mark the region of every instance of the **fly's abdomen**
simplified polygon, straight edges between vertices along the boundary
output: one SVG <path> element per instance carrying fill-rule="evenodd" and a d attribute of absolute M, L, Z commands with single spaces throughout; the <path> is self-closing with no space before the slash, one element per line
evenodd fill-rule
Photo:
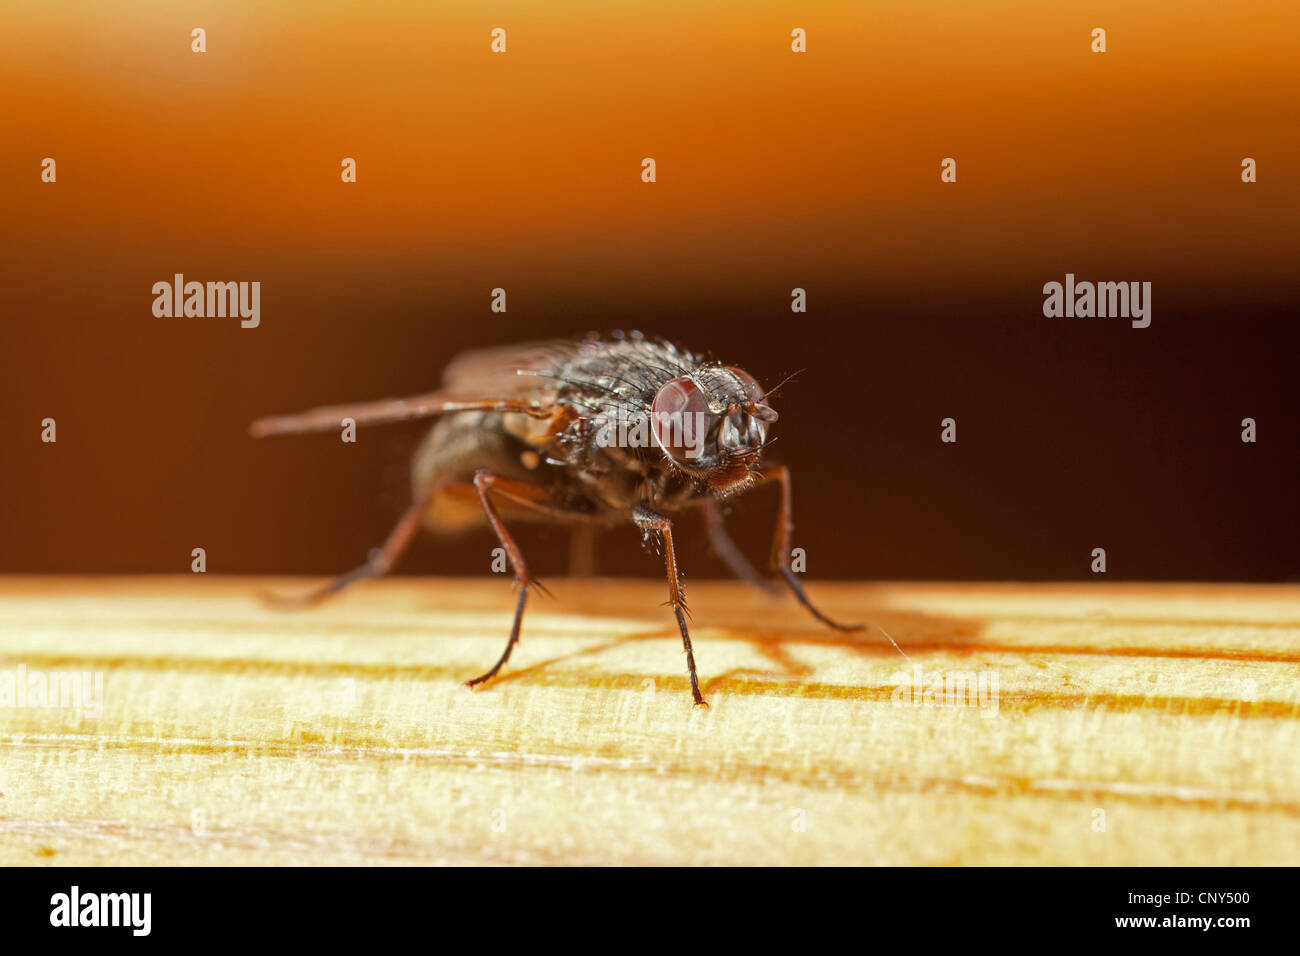
<path fill-rule="evenodd" d="M 412 467 L 413 492 L 417 500 L 426 496 L 432 489 L 437 491 L 426 519 L 426 526 L 442 534 L 484 524 L 483 510 L 473 485 L 475 473 L 486 469 L 500 478 L 535 486 L 554 485 L 562 476 L 562 470 L 544 463 L 544 452 L 529 439 L 536 422 L 525 415 L 488 411 L 454 413 L 442 419 L 428 433 L 415 454 Z M 535 509 L 529 509 L 518 517 L 536 520 L 546 517 Z M 516 511 L 509 501 L 502 501 L 499 506 L 504 513 Z"/>

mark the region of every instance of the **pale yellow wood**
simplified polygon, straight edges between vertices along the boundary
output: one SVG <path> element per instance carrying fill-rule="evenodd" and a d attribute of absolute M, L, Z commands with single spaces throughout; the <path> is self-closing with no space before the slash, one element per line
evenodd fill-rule
<path fill-rule="evenodd" d="M 1300 587 L 1084 585 L 809 585 L 830 612 L 883 625 L 911 658 L 905 662 L 876 630 L 845 636 L 825 631 L 789 600 L 767 599 L 738 584 L 690 584 L 697 657 L 711 709 L 690 706 L 680 643 L 659 582 L 547 582 L 557 597 L 536 599 L 505 677 L 476 693 L 460 684 L 497 658 L 513 604 L 507 579 L 368 582 L 320 609 L 279 613 L 258 603 L 257 591 L 302 589 L 308 583 L 190 576 L 182 578 L 0 578 L 0 676 L 86 670 L 104 674 L 102 712 L 0 705 L 0 864 L 518 863 L 953 864 L 1300 864 Z M 919 666 L 924 674 L 996 673 L 998 697 L 982 706 L 902 705 L 895 688 Z"/>

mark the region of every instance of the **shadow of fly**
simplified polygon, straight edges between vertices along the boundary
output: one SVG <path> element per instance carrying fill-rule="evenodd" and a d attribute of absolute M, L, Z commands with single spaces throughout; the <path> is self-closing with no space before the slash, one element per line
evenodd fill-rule
<path fill-rule="evenodd" d="M 506 523 L 543 522 L 590 527 L 630 522 L 640 529 L 646 546 L 656 545 L 665 563 L 669 600 L 682 636 L 694 702 L 703 705 L 687 623 L 688 613 L 674 546 L 674 514 L 702 508 L 713 548 L 737 576 L 770 588 L 725 532 L 721 502 L 761 484 L 776 483 L 780 490 L 780 508 L 770 563 L 806 610 L 829 627 L 850 632 L 861 626 L 836 623 L 813 605 L 789 564 L 792 529 L 791 481 L 787 467 L 762 462 L 776 416 L 766 391 L 745 370 L 711 361 L 672 343 L 632 333 L 474 351 L 452 360 L 437 391 L 412 397 L 316 408 L 302 413 L 261 418 L 249 426 L 253 437 L 338 429 L 349 419 L 358 426 L 442 415 L 416 451 L 412 469 L 414 501 L 385 541 L 364 564 L 300 599 L 313 604 L 359 580 L 382 576 L 394 566 L 421 524 L 436 533 L 454 533 L 486 522 L 497 536 L 514 572 L 519 597 L 505 650 L 489 671 L 467 682 L 473 688 L 499 673 L 518 641 L 528 594 L 541 588 Z"/>

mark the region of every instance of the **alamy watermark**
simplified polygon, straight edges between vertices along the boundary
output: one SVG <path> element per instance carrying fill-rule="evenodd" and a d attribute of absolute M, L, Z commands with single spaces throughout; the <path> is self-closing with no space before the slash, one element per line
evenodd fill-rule
<path fill-rule="evenodd" d="M 49 708 L 75 710 L 90 718 L 102 716 L 104 672 L 48 671 L 27 668 L 26 664 L 20 664 L 11 671 L 0 671 L 0 708 Z"/>
<path fill-rule="evenodd" d="M 128 927 L 136 937 L 149 936 L 151 931 L 151 892 L 105 893 L 82 892 L 78 885 L 72 885 L 68 893 L 57 893 L 50 897 L 51 912 L 49 919 L 50 925 L 56 927 Z"/>
<path fill-rule="evenodd" d="M 998 709 L 998 673 L 994 671 L 924 671 L 918 663 L 911 671 L 896 671 L 889 681 L 896 686 L 891 696 L 894 706 L 929 707 L 977 707 L 985 718 L 996 716 Z"/>
<path fill-rule="evenodd" d="M 1043 286 L 1044 301 L 1043 314 L 1048 317 L 1108 317 L 1129 318 L 1133 328 L 1147 328 L 1151 322 L 1152 282 L 1106 282 L 1076 281 L 1073 273 L 1066 273 L 1064 284 L 1052 280 Z"/>
<path fill-rule="evenodd" d="M 711 417 L 708 413 L 654 412 L 642 414 L 625 414 L 621 408 L 618 414 L 599 418 L 594 440 L 597 447 L 645 448 L 659 446 L 666 450 L 673 449 L 681 451 L 687 459 L 696 459 L 702 454 L 711 423 Z"/>
<path fill-rule="evenodd" d="M 239 317 L 242 328 L 256 328 L 260 323 L 260 281 L 212 282 L 185 281 L 184 274 L 176 273 L 171 282 L 163 280 L 155 283 L 151 289 L 154 295 L 153 314 L 158 317 Z"/>

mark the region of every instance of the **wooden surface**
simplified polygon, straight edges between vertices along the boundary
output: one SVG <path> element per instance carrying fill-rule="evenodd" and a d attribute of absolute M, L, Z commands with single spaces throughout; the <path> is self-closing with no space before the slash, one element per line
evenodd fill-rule
<path fill-rule="evenodd" d="M 829 612 L 882 624 L 911 658 L 904 661 L 875 630 L 847 637 L 823 630 L 788 599 L 768 599 L 739 584 L 690 584 L 697 658 L 711 709 L 691 707 L 680 646 L 660 582 L 548 582 L 556 598 L 536 600 L 505 678 L 475 692 L 461 685 L 497 658 L 512 607 L 508 580 L 395 580 L 364 584 L 326 607 L 294 613 L 266 609 L 255 595 L 269 586 L 289 592 L 307 583 L 191 576 L 182 578 L 0 579 L 0 673 L 102 672 L 103 713 L 0 705 L 0 864 L 667 863 L 806 864 L 1300 864 L 1300 587 L 809 585 Z M 931 699 L 904 706 L 896 689 L 920 667 L 923 674 L 997 674 L 997 695 L 958 706 Z"/>

